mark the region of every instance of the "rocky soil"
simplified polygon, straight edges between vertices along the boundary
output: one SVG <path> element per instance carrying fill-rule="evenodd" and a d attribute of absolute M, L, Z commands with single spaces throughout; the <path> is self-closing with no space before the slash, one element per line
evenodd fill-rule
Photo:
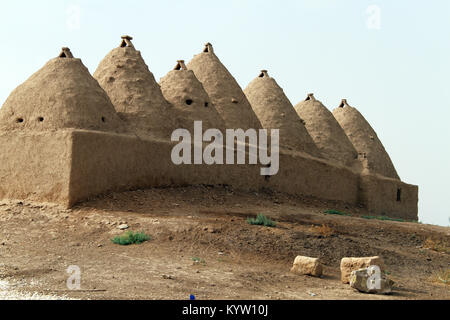
<path fill-rule="evenodd" d="M 0 298 L 87 299 L 188 299 L 191 293 L 199 299 L 450 299 L 450 288 L 439 279 L 438 273 L 448 271 L 450 267 L 450 228 L 404 222 L 369 220 L 359 217 L 371 214 L 360 208 L 336 202 L 325 202 L 310 198 L 292 197 L 277 193 L 244 193 L 225 188 L 199 187 L 140 190 L 96 198 L 67 210 L 51 204 L 37 204 L 21 202 L 0 202 Z M 394 293 L 386 296 L 362 294 L 341 283 L 339 266 L 342 257 L 383 256 L 389 277 L 395 281 Z M 324 264 L 324 276 L 317 278 L 292 274 L 290 270 L 297 255 L 320 257 Z M 151 236 L 151 240 L 140 245 L 121 246 L 111 243 L 112 238 L 125 232 L 123 224 L 133 231 L 142 231 Z M 67 282 L 70 276 L 67 272 L 68 266 L 79 266 L 81 273 L 81 290 L 73 291 L 68 289 Z M 276 229 L 247 224 L 247 217 L 255 217 L 260 212 L 278 223 Z M 323 212 L 331 209 L 346 212 L 353 216 L 328 215 Z"/>

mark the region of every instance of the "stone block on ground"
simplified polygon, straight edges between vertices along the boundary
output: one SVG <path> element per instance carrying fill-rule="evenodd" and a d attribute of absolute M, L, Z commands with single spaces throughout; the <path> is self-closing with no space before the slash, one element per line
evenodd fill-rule
<path fill-rule="evenodd" d="M 355 289 L 362 293 L 383 294 L 390 294 L 394 285 L 394 281 L 390 280 L 385 274 L 381 273 L 380 268 L 376 269 L 372 265 L 372 267 L 362 269 L 352 272 L 350 278 L 350 286 Z"/>
<path fill-rule="evenodd" d="M 292 273 L 303 275 L 308 275 L 312 276 L 319 277 L 323 274 L 323 268 L 318 258 L 313 258 L 301 256 L 297 256 L 295 260 L 293 266 L 291 270 Z"/>
<path fill-rule="evenodd" d="M 378 256 L 372 257 L 348 258 L 343 258 L 341 261 L 341 279 L 344 284 L 348 284 L 350 281 L 350 277 L 352 272 L 360 269 L 367 268 L 373 265 L 380 267 L 382 273 L 385 268 L 384 262 L 382 258 Z"/>

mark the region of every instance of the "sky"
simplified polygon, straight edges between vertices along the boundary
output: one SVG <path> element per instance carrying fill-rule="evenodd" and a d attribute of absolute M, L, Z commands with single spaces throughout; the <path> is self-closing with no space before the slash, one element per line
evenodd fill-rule
<path fill-rule="evenodd" d="M 308 93 L 312 93 L 332 111 L 344 97 L 365 116 L 377 133 L 391 157 L 402 180 L 408 183 L 419 185 L 419 218 L 421 222 L 449 226 L 450 222 L 450 131 L 448 122 L 450 117 L 450 40 L 450 0 L 417 1 L 413 0 L 296 0 L 289 1 L 243 0 L 216 1 L 210 0 L 149 1 L 143 0 L 75 0 L 71 1 L 51 0 L 19 0 L 0 2 L 0 106 L 4 103 L 10 92 L 51 59 L 59 54 L 61 47 L 68 46 L 76 57 L 81 58 L 92 74 L 105 54 L 120 44 L 120 36 L 128 34 L 134 37 L 134 45 L 140 51 L 158 81 L 181 59 L 188 61 L 203 49 L 205 42 L 212 42 L 215 52 L 243 88 L 264 68 L 273 76 L 294 105 L 305 99 Z"/>

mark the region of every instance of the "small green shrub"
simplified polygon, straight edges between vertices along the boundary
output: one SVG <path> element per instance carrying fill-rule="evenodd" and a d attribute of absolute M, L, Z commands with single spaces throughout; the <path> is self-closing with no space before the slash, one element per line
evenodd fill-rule
<path fill-rule="evenodd" d="M 206 261 L 204 259 L 197 257 L 193 257 L 192 260 L 194 263 L 195 264 L 199 264 L 206 265 Z"/>
<path fill-rule="evenodd" d="M 401 222 L 405 222 L 405 220 L 403 219 L 397 219 L 384 216 L 364 216 L 361 218 L 372 220 L 390 221 Z"/>
<path fill-rule="evenodd" d="M 276 223 L 268 218 L 264 215 L 263 214 L 259 214 L 256 219 L 252 218 L 247 219 L 247 223 L 253 225 L 262 225 L 266 227 L 276 227 Z"/>
<path fill-rule="evenodd" d="M 126 232 L 126 233 L 111 240 L 114 244 L 121 245 L 125 246 L 135 244 L 142 244 L 142 243 L 150 240 L 151 238 L 143 232 L 137 233 L 130 231 Z"/>
<path fill-rule="evenodd" d="M 341 212 L 337 210 L 328 210 L 324 212 L 325 214 L 336 215 L 346 216 L 350 216 L 351 215 L 343 212 Z"/>
<path fill-rule="evenodd" d="M 444 269 L 434 272 L 432 277 L 432 281 L 438 283 L 440 283 L 446 285 L 450 285 L 450 269 L 448 268 L 446 269 Z"/>

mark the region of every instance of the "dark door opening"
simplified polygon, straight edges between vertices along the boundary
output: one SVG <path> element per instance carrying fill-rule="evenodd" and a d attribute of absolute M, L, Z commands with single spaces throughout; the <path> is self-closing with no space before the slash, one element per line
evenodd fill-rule
<path fill-rule="evenodd" d="M 397 189 L 397 202 L 401 202 L 402 190 L 401 189 Z"/>

